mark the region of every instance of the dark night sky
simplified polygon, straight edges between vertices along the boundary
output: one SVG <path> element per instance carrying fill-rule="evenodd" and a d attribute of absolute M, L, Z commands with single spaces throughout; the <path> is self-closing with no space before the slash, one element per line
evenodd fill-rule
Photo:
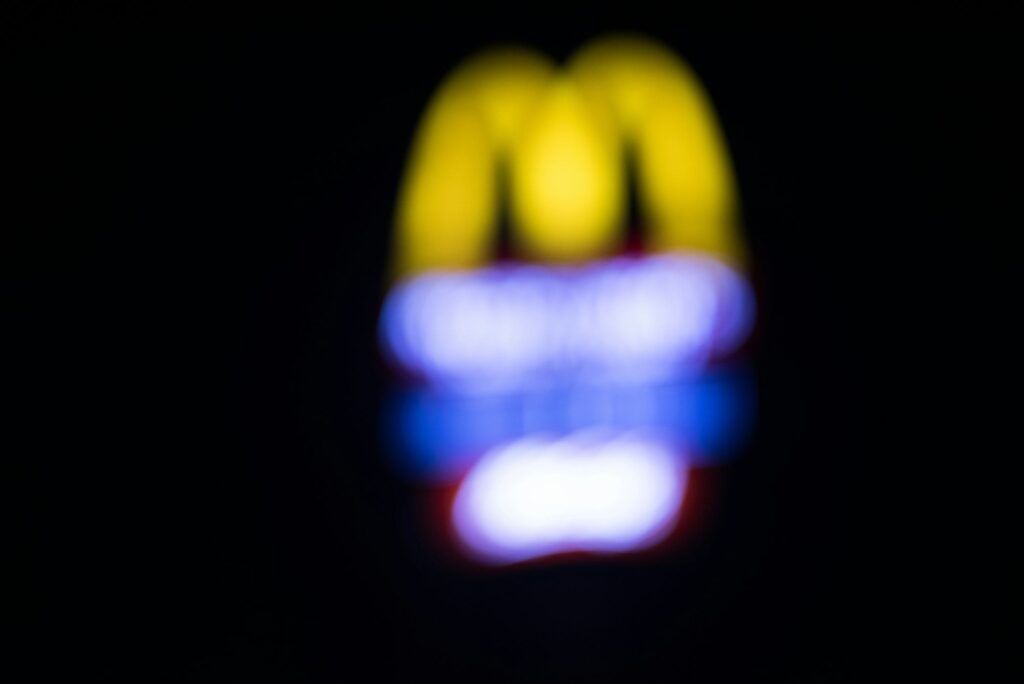
<path fill-rule="evenodd" d="M 1010 184 L 991 163 L 1008 152 L 1010 45 L 1006 37 L 701 33 L 670 17 L 588 17 L 577 22 L 479 21 L 441 26 L 329 23 L 316 32 L 186 36 L 136 31 L 24 30 L 9 44 L 6 109 L 13 110 L 14 220 L 3 233 L 5 332 L 13 341 L 15 517 L 16 619 L 29 648 L 20 649 L 37 675 L 55 668 L 148 681 L 212 680 L 333 681 L 376 667 L 387 677 L 465 676 L 494 680 L 651 681 L 656 673 L 682 681 L 857 681 L 894 668 L 912 674 L 926 667 L 993 667 L 1003 637 L 987 608 L 1013 614 L 997 580 L 1009 577 L 1007 539 L 993 520 L 1009 519 L 1008 500 L 995 492 L 1011 450 L 994 432 L 1009 421 L 989 387 L 1009 356 L 1010 339 L 997 332 L 1010 273 L 1009 218 L 997 200 Z M 752 352 L 762 416 L 742 456 L 722 470 L 714 518 L 681 553 L 646 563 L 540 565 L 509 573 L 468 573 L 440 562 L 419 535 L 417 498 L 384 464 L 376 427 L 386 376 L 374 343 L 395 192 L 413 128 L 432 89 L 457 61 L 494 41 L 522 41 L 563 59 L 589 38 L 617 28 L 637 29 L 672 45 L 700 74 L 720 115 L 738 177 L 761 314 Z M 983 638 L 985 650 L 968 652 L 966 634 Z"/>

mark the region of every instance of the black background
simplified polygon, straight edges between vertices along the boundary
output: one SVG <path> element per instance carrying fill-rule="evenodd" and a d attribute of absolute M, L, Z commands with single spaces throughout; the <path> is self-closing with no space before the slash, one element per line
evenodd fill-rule
<path fill-rule="evenodd" d="M 1006 598 L 991 589 L 1009 570 L 990 555 L 994 520 L 1007 514 L 993 484 L 1013 451 L 971 421 L 1001 422 L 986 382 L 1000 375 L 1009 343 L 996 329 L 1013 259 L 1004 236 L 1013 224 L 995 200 L 1010 184 L 992 170 L 1010 120 L 1009 37 L 700 32 L 669 15 L 649 18 L 587 16 L 565 21 L 327 22 L 317 31 L 187 35 L 128 29 L 85 30 L 65 22 L 16 35 L 8 49 L 7 108 L 14 113 L 12 205 L 19 216 L 4 233 L 5 330 L 12 341 L 16 490 L 13 503 L 17 630 L 30 648 L 14 645 L 37 675 L 65 667 L 81 675 L 157 680 L 366 681 L 366 676 L 589 681 L 851 681 L 938 667 L 991 668 L 1002 636 L 986 609 L 1012 615 Z M 421 110 L 441 78 L 464 57 L 499 40 L 527 43 L 563 60 L 588 39 L 620 28 L 638 30 L 671 44 L 701 76 L 717 108 L 738 176 L 760 307 L 754 355 L 761 417 L 742 457 L 722 470 L 715 508 L 700 535 L 674 554 L 644 562 L 542 564 L 504 573 L 476 573 L 442 561 L 423 538 L 416 498 L 383 461 L 377 417 L 387 378 L 376 351 L 375 320 L 384 289 L 392 207 L 407 148 Z M 988 650 L 967 649 L 967 635 L 981 636 Z"/>

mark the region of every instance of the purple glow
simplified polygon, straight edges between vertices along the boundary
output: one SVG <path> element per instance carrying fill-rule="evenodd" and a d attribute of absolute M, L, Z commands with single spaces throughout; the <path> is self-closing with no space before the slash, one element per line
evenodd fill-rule
<path fill-rule="evenodd" d="M 701 369 L 709 360 L 735 349 L 748 335 L 753 319 L 753 297 L 745 280 L 735 271 L 713 258 L 690 254 L 665 254 L 635 258 L 619 258 L 579 267 L 509 265 L 468 272 L 430 272 L 402 283 L 392 291 L 385 305 L 381 327 L 383 346 L 401 367 L 434 383 L 475 388 L 504 388 L 578 376 L 650 378 L 667 377 L 686 369 Z"/>
<path fill-rule="evenodd" d="M 576 551 L 600 553 L 631 552 L 652 546 L 669 534 L 684 497 L 687 466 L 664 445 L 655 441 L 630 435 L 614 437 L 590 430 L 559 440 L 528 438 L 503 446 L 484 455 L 461 483 L 452 508 L 453 527 L 468 551 L 482 561 L 494 564 L 511 563 L 557 553 Z"/>

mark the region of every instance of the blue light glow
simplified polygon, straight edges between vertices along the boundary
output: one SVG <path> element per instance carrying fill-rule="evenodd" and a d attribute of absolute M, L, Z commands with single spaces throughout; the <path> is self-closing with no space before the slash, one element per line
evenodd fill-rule
<path fill-rule="evenodd" d="M 619 553 L 647 548 L 661 541 L 670 532 L 684 498 L 687 468 L 669 449 L 655 441 L 629 436 L 608 438 L 600 432 L 587 431 L 559 440 L 529 438 L 501 447 L 485 455 L 461 483 L 452 507 L 452 525 L 468 552 L 479 560 L 494 564 L 510 563 L 562 552 Z"/>
<path fill-rule="evenodd" d="M 671 382 L 620 384 L 581 384 L 530 391 L 469 395 L 425 389 L 409 389 L 394 396 L 384 425 L 396 463 L 405 475 L 441 482 L 460 476 L 484 451 L 534 434 L 566 435 L 588 428 L 600 428 L 611 432 L 642 434 L 688 452 L 691 461 L 704 466 L 729 458 L 748 431 L 754 411 L 753 379 L 744 368 L 722 369 Z"/>
<path fill-rule="evenodd" d="M 575 378 L 649 380 L 695 371 L 738 347 L 749 333 L 754 317 L 753 297 L 743 276 L 715 259 L 695 254 L 665 254 L 642 257 L 623 257 L 581 266 L 502 265 L 476 271 L 427 273 L 399 284 L 386 300 L 381 323 L 382 344 L 391 358 L 407 371 L 436 385 L 475 390 L 494 390 L 558 384 Z"/>

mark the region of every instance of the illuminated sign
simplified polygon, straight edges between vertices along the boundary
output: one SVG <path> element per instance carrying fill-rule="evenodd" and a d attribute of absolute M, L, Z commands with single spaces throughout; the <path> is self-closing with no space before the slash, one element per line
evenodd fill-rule
<path fill-rule="evenodd" d="M 642 258 L 618 258 L 575 267 L 518 265 L 463 272 L 433 272 L 399 285 L 389 299 L 382 322 L 387 348 L 400 366 L 433 382 L 474 386 L 510 386 L 585 377 L 622 376 L 666 377 L 686 367 L 704 367 L 709 359 L 726 354 L 746 337 L 751 321 L 752 298 L 744 280 L 737 273 L 712 258 L 676 254 Z"/>
<path fill-rule="evenodd" d="M 509 444 L 484 456 L 463 482 L 453 504 L 454 524 L 469 550 L 487 562 L 509 562 L 576 550 L 612 552 L 650 546 L 669 533 L 685 492 L 686 468 L 662 443 L 629 436 L 611 436 L 581 432 L 562 440 L 526 439 Z"/>
<path fill-rule="evenodd" d="M 483 562 L 506 563 L 567 552 L 608 553 L 643 549 L 663 539 L 677 520 L 690 467 L 724 457 L 723 436 L 740 432 L 750 423 L 749 385 L 741 370 L 723 368 L 749 336 L 754 316 L 753 294 L 742 271 L 747 258 L 737 231 L 738 209 L 728 156 L 708 98 L 687 66 L 665 48 L 639 38 L 610 38 L 587 45 L 561 69 L 534 51 L 507 48 L 471 59 L 444 82 L 428 107 L 413 144 L 397 204 L 391 289 L 381 314 L 381 347 L 405 383 L 390 412 L 389 438 L 408 474 L 430 481 L 455 480 L 449 524 L 467 555 Z M 643 233 L 641 251 L 624 249 L 629 168 L 634 170 Z M 498 223 L 507 215 L 514 260 L 494 263 Z"/>

